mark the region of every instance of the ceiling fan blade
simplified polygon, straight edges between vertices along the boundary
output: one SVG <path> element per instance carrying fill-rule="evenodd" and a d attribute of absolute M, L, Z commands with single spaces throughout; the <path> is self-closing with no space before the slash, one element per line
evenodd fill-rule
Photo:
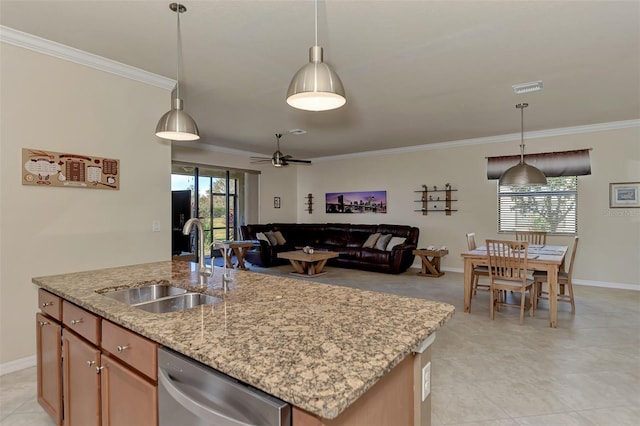
<path fill-rule="evenodd" d="M 286 158 L 286 161 L 291 162 L 302 163 L 306 164 L 310 164 L 313 162 L 309 160 L 303 160 L 291 158 Z"/>
<path fill-rule="evenodd" d="M 267 157 L 251 157 L 251 161 L 249 161 L 253 164 L 270 163 L 271 163 L 272 159 Z"/>

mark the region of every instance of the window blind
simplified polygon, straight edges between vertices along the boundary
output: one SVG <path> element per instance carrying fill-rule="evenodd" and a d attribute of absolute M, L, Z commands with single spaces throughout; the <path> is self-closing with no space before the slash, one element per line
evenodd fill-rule
<path fill-rule="evenodd" d="M 551 234 L 577 234 L 577 176 L 565 176 L 563 177 L 547 178 L 547 185 L 505 186 L 498 185 L 498 232 L 533 231 L 545 231 Z"/>

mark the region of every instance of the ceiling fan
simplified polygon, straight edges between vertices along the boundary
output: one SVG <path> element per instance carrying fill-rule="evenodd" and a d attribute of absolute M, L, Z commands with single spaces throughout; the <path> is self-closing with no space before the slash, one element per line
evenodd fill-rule
<path fill-rule="evenodd" d="M 312 164 L 310 160 L 303 160 L 292 158 L 292 155 L 283 155 L 281 151 L 279 145 L 282 134 L 276 133 L 277 146 L 277 150 L 274 152 L 272 157 L 251 157 L 251 163 L 255 164 L 266 163 L 270 162 L 275 167 L 282 167 L 286 166 L 290 163 Z"/>

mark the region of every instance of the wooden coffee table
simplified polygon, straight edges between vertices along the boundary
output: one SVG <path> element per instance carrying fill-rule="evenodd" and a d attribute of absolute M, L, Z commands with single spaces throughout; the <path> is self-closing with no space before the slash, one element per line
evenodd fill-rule
<path fill-rule="evenodd" d="M 328 259 L 337 257 L 340 255 L 336 252 L 326 251 L 316 251 L 312 254 L 305 253 L 301 250 L 294 251 L 282 252 L 277 254 L 278 258 L 288 259 L 295 270 L 290 274 L 307 277 L 316 277 L 327 273 L 323 269 Z"/>

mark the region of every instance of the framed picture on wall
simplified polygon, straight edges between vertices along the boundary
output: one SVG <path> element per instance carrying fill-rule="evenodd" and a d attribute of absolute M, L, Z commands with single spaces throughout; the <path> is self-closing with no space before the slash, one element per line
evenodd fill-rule
<path fill-rule="evenodd" d="M 281 206 L 281 201 L 280 197 L 274 197 L 274 208 L 279 209 Z"/>
<path fill-rule="evenodd" d="M 609 188 L 610 208 L 640 208 L 640 182 L 622 182 L 618 183 L 610 183 Z"/>

